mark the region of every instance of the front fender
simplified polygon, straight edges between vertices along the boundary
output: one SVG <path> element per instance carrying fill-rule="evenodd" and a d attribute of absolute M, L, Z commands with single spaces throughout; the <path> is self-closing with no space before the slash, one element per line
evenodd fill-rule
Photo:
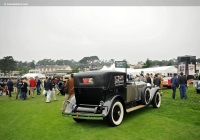
<path fill-rule="evenodd" d="M 160 91 L 160 88 L 158 87 L 153 87 L 155 88 L 151 88 L 150 92 L 151 96 L 150 100 L 152 101 L 153 98 L 155 94 L 159 89 Z"/>

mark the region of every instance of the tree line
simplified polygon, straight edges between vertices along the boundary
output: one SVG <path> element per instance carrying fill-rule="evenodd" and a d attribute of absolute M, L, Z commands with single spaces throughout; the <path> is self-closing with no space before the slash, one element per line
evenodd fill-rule
<path fill-rule="evenodd" d="M 30 62 L 25 61 L 25 62 L 14 60 L 15 59 L 11 56 L 7 56 L 0 59 L 0 67 L 1 73 L 9 73 L 13 71 L 20 71 L 20 75 L 27 73 L 31 69 L 35 69 L 36 66 L 56 65 L 68 65 L 74 70 L 72 71 L 76 71 L 79 69 L 90 68 L 91 70 L 100 69 L 104 66 L 111 66 L 115 61 L 114 59 L 106 60 L 101 60 L 96 56 L 85 57 L 81 59 L 81 60 L 77 62 L 72 59 L 70 60 L 66 60 L 62 59 L 58 60 L 46 59 L 40 60 L 37 62 L 36 62 L 33 60 Z M 147 68 L 155 66 L 168 66 L 177 65 L 177 59 L 164 60 L 158 61 L 160 60 L 150 60 L 148 57 L 147 60 L 144 62 L 140 61 L 139 60 L 138 65 L 142 65 L 143 68 Z M 197 62 L 200 63 L 200 58 L 199 59 L 198 57 Z"/>

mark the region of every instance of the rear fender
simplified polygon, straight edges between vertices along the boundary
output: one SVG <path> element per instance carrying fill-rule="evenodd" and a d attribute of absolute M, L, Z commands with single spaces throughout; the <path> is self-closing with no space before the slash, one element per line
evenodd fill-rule
<path fill-rule="evenodd" d="M 74 95 L 71 99 L 66 101 L 67 107 L 65 110 L 66 113 L 71 113 L 74 108 L 76 105 L 76 99 Z"/>
<path fill-rule="evenodd" d="M 117 99 L 120 100 L 124 108 L 125 111 L 125 105 L 124 101 L 120 95 L 112 95 L 114 96 L 109 96 L 106 100 L 103 106 L 106 108 L 102 111 L 102 113 L 105 118 L 108 114 L 111 108 L 112 104 L 116 98 Z"/>
<path fill-rule="evenodd" d="M 103 105 L 104 109 L 102 112 L 103 116 L 105 117 L 107 116 L 109 112 L 113 102 L 114 102 L 115 99 L 119 99 L 117 100 L 121 101 L 121 102 L 123 106 L 125 111 L 125 105 L 124 101 L 120 95 L 113 95 L 108 97 L 107 98 Z M 67 105 L 67 107 L 65 111 L 65 113 L 72 113 L 73 110 L 76 106 L 76 100 L 74 95 L 71 99 L 66 101 Z"/>

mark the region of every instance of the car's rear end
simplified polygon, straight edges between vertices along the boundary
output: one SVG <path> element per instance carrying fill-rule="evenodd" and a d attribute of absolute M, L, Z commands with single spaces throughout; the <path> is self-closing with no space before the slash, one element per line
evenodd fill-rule
<path fill-rule="evenodd" d="M 68 104 L 72 106 L 71 111 L 70 109 L 66 110 L 63 114 L 65 116 L 70 116 L 74 118 L 77 122 L 77 119 L 84 119 L 99 120 L 103 120 L 102 110 L 105 108 L 103 105 L 105 98 L 104 92 L 106 88 L 105 85 L 105 81 L 101 81 L 105 78 L 102 78 L 102 73 L 100 72 L 84 72 L 86 73 L 75 74 L 74 77 L 74 83 L 75 99 L 74 97 L 75 103 L 70 103 L 68 100 Z"/>
<path fill-rule="evenodd" d="M 171 88 L 171 78 L 173 77 L 164 77 L 163 80 L 163 87 Z"/>

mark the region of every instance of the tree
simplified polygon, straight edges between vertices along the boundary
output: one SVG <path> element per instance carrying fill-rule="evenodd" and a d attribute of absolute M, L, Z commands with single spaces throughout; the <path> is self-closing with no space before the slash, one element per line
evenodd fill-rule
<path fill-rule="evenodd" d="M 2 59 L 0 59 L 0 66 L 2 73 L 8 73 L 12 71 L 16 70 L 17 66 L 17 62 L 14 60 L 12 56 L 7 56 Z"/>
<path fill-rule="evenodd" d="M 144 68 L 148 68 L 152 66 L 152 62 L 151 59 L 150 61 L 148 57 L 143 67 Z"/>
<path fill-rule="evenodd" d="M 38 66 L 40 66 L 45 65 L 43 66 L 48 65 L 55 65 L 56 64 L 54 60 L 48 59 L 44 59 L 39 61 L 35 64 Z"/>
<path fill-rule="evenodd" d="M 30 69 L 35 69 L 35 61 L 33 59 L 33 61 L 29 63 L 29 66 L 32 68 Z"/>
<path fill-rule="evenodd" d="M 78 73 L 79 71 L 79 69 L 78 68 L 74 68 L 73 70 L 72 68 L 72 73 Z"/>

